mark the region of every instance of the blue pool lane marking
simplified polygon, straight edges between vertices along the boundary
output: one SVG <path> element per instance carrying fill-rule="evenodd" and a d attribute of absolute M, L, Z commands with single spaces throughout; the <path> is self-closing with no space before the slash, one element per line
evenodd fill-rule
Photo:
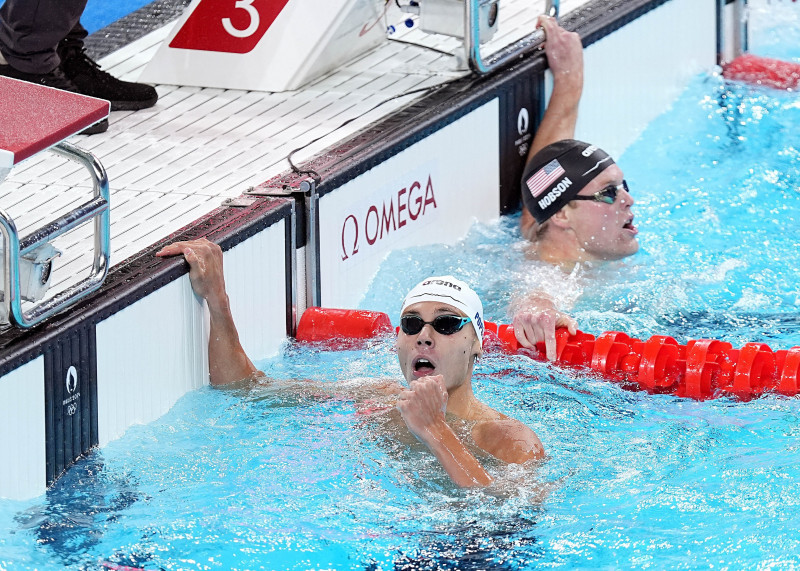
<path fill-rule="evenodd" d="M 87 29 L 89 33 L 93 33 L 98 30 L 110 24 L 136 10 L 148 4 L 152 0 L 114 0 L 112 3 L 107 0 L 88 0 L 87 6 L 83 13 L 81 20 L 82 25 Z"/>

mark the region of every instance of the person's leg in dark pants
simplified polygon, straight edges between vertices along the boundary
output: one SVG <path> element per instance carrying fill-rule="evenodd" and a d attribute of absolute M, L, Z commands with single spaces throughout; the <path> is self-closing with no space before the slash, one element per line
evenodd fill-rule
<path fill-rule="evenodd" d="M 59 66 L 60 60 L 57 54 L 57 45 L 77 26 L 88 0 L 7 0 L 0 8 L 0 51 L 6 62 L 19 72 L 42 75 L 50 73 Z"/>
<path fill-rule="evenodd" d="M 88 33 L 79 22 L 88 0 L 7 0 L 0 8 L 0 75 L 28 81 L 104 99 L 111 101 L 111 110 L 136 110 L 153 106 L 159 97 L 153 86 L 122 81 L 103 71 L 85 52 L 84 41 Z"/>

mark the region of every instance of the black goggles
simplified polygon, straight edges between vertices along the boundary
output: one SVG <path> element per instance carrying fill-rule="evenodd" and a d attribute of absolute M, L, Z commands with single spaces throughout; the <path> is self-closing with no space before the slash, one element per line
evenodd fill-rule
<path fill-rule="evenodd" d="M 590 200 L 608 204 L 613 204 L 616 200 L 618 193 L 623 190 L 629 193 L 630 192 L 626 181 L 624 179 L 621 184 L 613 184 L 609 185 L 602 190 L 595 193 L 589 196 L 583 196 L 577 195 L 570 200 Z"/>
<path fill-rule="evenodd" d="M 403 332 L 408 335 L 415 335 L 421 332 L 425 325 L 430 324 L 436 332 L 445 335 L 451 335 L 462 329 L 464 325 L 471 322 L 471 318 L 454 315 L 442 315 L 438 316 L 429 322 L 424 321 L 419 315 L 407 315 L 401 317 L 400 326 Z"/>

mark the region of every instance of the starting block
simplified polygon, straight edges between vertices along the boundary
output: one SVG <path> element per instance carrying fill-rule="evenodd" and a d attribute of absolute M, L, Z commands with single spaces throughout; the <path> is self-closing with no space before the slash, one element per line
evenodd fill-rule
<path fill-rule="evenodd" d="M 15 165 L 45 150 L 50 150 L 87 168 L 94 187 L 93 198 L 20 239 L 14 220 L 0 208 L 0 231 L 3 237 L 2 259 L 4 269 L 0 271 L 2 302 L 0 306 L 0 321 L 29 327 L 64 309 L 101 286 L 108 270 L 110 243 L 110 197 L 107 176 L 102 166 L 94 156 L 64 141 L 68 137 L 78 133 L 107 117 L 110 111 L 110 102 L 0 76 L 0 183 Z M 50 243 L 53 239 L 87 222 L 94 222 L 94 259 L 90 276 L 51 297 L 43 299 L 52 273 L 52 260 L 60 254 Z M 22 299 L 36 304 L 25 311 L 22 307 Z"/>
<path fill-rule="evenodd" d="M 149 83 L 276 92 L 293 90 L 364 53 L 385 40 L 384 14 L 389 3 L 383 0 L 192 0 L 138 80 Z"/>

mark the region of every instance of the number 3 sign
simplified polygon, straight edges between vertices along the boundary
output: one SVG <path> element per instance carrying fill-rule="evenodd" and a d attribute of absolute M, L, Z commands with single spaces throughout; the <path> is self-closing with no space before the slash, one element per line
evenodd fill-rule
<path fill-rule="evenodd" d="M 366 51 L 386 39 L 380 26 L 366 26 L 378 20 L 384 0 L 193 0 L 140 78 L 143 82 L 268 91 L 283 91 L 293 89 Z M 367 27 L 369 33 L 362 35 Z"/>
<path fill-rule="evenodd" d="M 201 0 L 169 45 L 174 48 L 223 52 L 244 54 L 252 51 L 283 9 L 289 0 Z"/>

